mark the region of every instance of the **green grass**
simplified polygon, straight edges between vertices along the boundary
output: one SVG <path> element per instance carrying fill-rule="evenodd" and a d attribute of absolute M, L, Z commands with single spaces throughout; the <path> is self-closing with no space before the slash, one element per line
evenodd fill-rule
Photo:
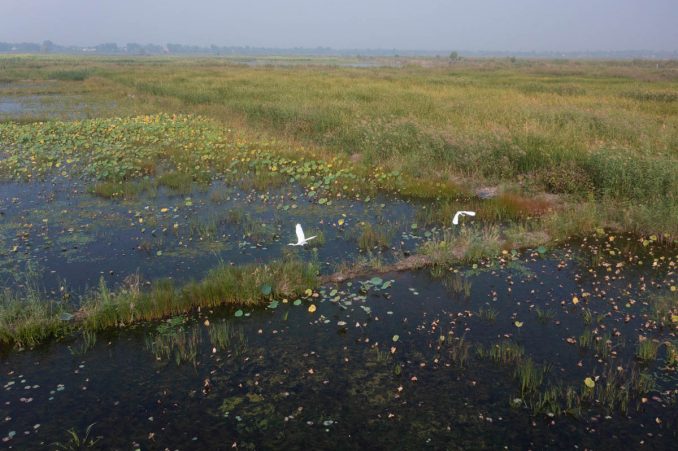
<path fill-rule="evenodd" d="M 74 70 L 60 70 L 51 72 L 47 74 L 47 78 L 55 80 L 70 81 L 82 81 L 88 78 L 91 74 L 89 70 L 83 69 L 78 69 Z"/>
<path fill-rule="evenodd" d="M 495 309 L 491 307 L 486 308 L 482 307 L 481 307 L 478 312 L 478 316 L 482 319 L 489 322 L 495 322 L 499 312 Z"/>
<path fill-rule="evenodd" d="M 427 241 L 419 248 L 419 252 L 429 258 L 432 264 L 444 266 L 457 262 L 476 262 L 483 258 L 494 257 L 500 254 L 503 241 L 500 236 L 499 228 L 495 226 L 487 226 L 482 228 L 465 227 L 460 229 L 446 230 L 442 237 L 436 237 Z"/>
<path fill-rule="evenodd" d="M 190 194 L 193 186 L 193 176 L 187 173 L 176 171 L 171 171 L 163 174 L 157 177 L 157 181 L 160 186 L 164 186 L 179 194 Z"/>
<path fill-rule="evenodd" d="M 0 307 L 0 344 L 22 348 L 33 347 L 52 338 L 59 338 L 78 329 L 96 331 L 129 325 L 137 322 L 160 319 L 188 312 L 197 307 L 213 307 L 226 304 L 250 306 L 264 305 L 271 297 L 262 295 L 261 286 L 268 285 L 272 286 L 271 296 L 293 298 L 299 296 L 307 289 L 316 286 L 318 269 L 316 263 L 305 263 L 293 258 L 282 261 L 275 261 L 265 265 L 219 266 L 210 271 L 203 280 L 191 282 L 182 287 L 177 287 L 169 280 L 160 280 L 153 283 L 150 289 L 141 291 L 138 280 L 112 292 L 102 281 L 99 287 L 83 304 L 79 311 L 74 312 L 74 319 L 60 320 L 62 312 L 39 291 L 33 289 L 28 293 L 11 293 L 6 290 L 2 295 Z"/>
<path fill-rule="evenodd" d="M 530 357 L 519 361 L 517 364 L 514 374 L 520 385 L 520 390 L 521 396 L 524 396 L 536 393 L 539 389 L 543 381 L 544 371 L 542 367 L 536 366 Z"/>
<path fill-rule="evenodd" d="M 119 105 L 102 116 L 143 114 L 135 120 L 81 121 L 58 125 L 38 122 L 0 125 L 0 141 L 12 143 L 20 136 L 28 153 L 10 157 L 0 167 L 4 176 L 36 178 L 68 160 L 77 160 L 86 176 L 118 181 L 155 173 L 156 167 L 190 174 L 194 180 L 207 180 L 216 172 L 245 187 L 263 191 L 295 180 L 308 188 L 321 186 L 327 190 L 391 190 L 407 196 L 444 201 L 437 219 L 446 224 L 458 202 L 478 209 L 478 221 L 503 223 L 541 217 L 535 225 L 557 239 L 604 225 L 643 234 L 678 234 L 678 156 L 678 107 L 675 101 L 678 84 L 673 61 L 661 70 L 644 61 L 573 61 L 555 64 L 551 61 L 466 60 L 450 65 L 432 60 L 403 67 L 356 68 L 309 65 L 254 67 L 233 64 L 228 59 L 156 58 L 148 60 L 35 56 L 27 57 L 0 57 L 0 65 L 7 80 L 62 78 L 55 88 L 65 95 L 82 90 L 93 98 L 119 99 Z M 78 151 L 41 155 L 31 164 L 30 153 L 44 145 L 53 146 L 55 141 Z M 483 203 L 469 196 L 477 186 L 499 186 L 499 197 Z M 185 116 L 169 122 L 148 112 L 185 112 L 210 118 L 213 122 L 187 120 Z M 559 203 L 535 195 L 539 191 L 559 195 Z M 94 158 L 89 154 L 94 148 L 101 152 Z"/>
<path fill-rule="evenodd" d="M 197 327 L 193 327 L 187 331 L 182 329 L 176 330 L 169 333 L 161 333 L 147 339 L 146 346 L 149 351 L 154 354 L 155 358 L 162 361 L 174 360 L 177 366 L 185 362 L 191 363 L 195 367 L 197 364 L 197 358 L 200 345 L 202 338 L 200 331 Z"/>
<path fill-rule="evenodd" d="M 590 349 L 594 346 L 595 338 L 591 330 L 586 328 L 582 334 L 580 335 L 578 343 L 581 349 Z"/>
<path fill-rule="evenodd" d="M 568 180 L 545 177 L 545 187 L 561 192 L 587 192 L 637 200 L 675 196 L 675 175 L 676 121 L 671 94 L 675 91 L 675 79 L 646 81 L 639 80 L 648 70 L 642 67 L 631 67 L 636 76 L 620 76 L 614 71 L 627 71 L 629 64 L 611 63 L 602 77 L 597 66 L 584 67 L 584 74 L 571 75 L 567 68 L 549 68 L 549 75 L 538 75 L 534 71 L 549 64 L 536 62 L 528 68 L 510 67 L 491 61 L 447 68 L 385 68 L 361 70 L 342 68 L 237 68 L 204 62 L 213 71 L 208 76 L 189 78 L 195 68 L 177 64 L 142 72 L 142 68 L 110 69 L 107 76 L 147 94 L 178 99 L 194 108 L 200 107 L 222 117 L 238 117 L 252 127 L 349 154 L 361 153 L 365 164 L 383 163 L 388 169 L 402 171 L 419 178 L 450 172 L 463 176 L 480 177 L 496 181 L 521 176 L 540 181 L 545 169 L 555 169 Z M 175 77 L 162 76 L 171 70 Z"/>
<path fill-rule="evenodd" d="M 674 291 L 672 292 L 666 292 L 652 295 L 648 301 L 650 308 L 650 318 L 660 326 L 664 327 L 673 324 L 672 316 L 675 316 L 678 311 L 678 291 Z"/>
<path fill-rule="evenodd" d="M 391 242 L 393 234 L 386 228 L 382 226 L 374 225 L 369 223 L 365 223 L 360 228 L 359 234 L 357 238 L 357 241 L 359 249 L 364 252 L 384 250 L 388 248 Z"/>
<path fill-rule="evenodd" d="M 516 364 L 522 360 L 524 355 L 524 349 L 516 343 L 508 341 L 503 341 L 490 347 L 488 357 L 496 363 L 501 365 L 512 364 Z"/>
<path fill-rule="evenodd" d="M 14 293 L 6 289 L 0 295 L 0 344 L 10 344 L 18 348 L 31 348 L 49 339 L 62 337 L 71 330 L 70 324 L 59 319 L 60 308 L 53 302 L 45 301 L 40 292 L 32 289 L 25 292 Z"/>
<path fill-rule="evenodd" d="M 555 316 L 555 312 L 552 309 L 544 310 L 539 307 L 535 307 L 535 312 L 537 316 L 538 321 L 543 324 L 546 324 L 553 320 Z"/>
<path fill-rule="evenodd" d="M 650 339 L 639 340 L 636 350 L 636 358 L 644 362 L 651 362 L 655 360 L 660 346 L 660 343 Z"/>

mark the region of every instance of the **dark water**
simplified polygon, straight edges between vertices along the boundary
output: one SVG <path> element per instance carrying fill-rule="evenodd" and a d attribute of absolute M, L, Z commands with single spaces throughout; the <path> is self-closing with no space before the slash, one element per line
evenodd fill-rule
<path fill-rule="evenodd" d="M 570 243 L 545 257 L 529 252 L 503 262 L 433 275 L 427 272 L 389 274 L 378 280 L 361 279 L 338 287 L 329 286 L 297 305 L 281 300 L 275 308 L 247 309 L 242 317 L 234 317 L 234 309 L 207 310 L 188 318 L 138 326 L 97 336 L 94 348 L 82 353 L 82 337 L 31 351 L 6 353 L 2 359 L 0 418 L 4 446 L 19 449 L 43 449 L 52 442 L 67 442 L 66 430 L 74 428 L 82 438 L 87 425 L 93 424 L 90 437 L 99 437 L 96 448 L 114 449 L 450 449 L 675 449 L 678 421 L 675 371 L 665 367 L 662 350 L 654 363 L 642 364 L 633 358 L 639 334 L 661 341 L 671 339 L 675 331 L 653 327 L 648 323 L 649 301 L 675 283 L 672 254 L 640 252 L 633 240 L 618 236 L 615 242 L 593 239 Z M 520 345 L 536 364 L 549 366 L 542 387 L 569 385 L 580 388 L 585 377 L 601 376 L 601 385 L 610 369 L 629 375 L 633 368 L 655 375 L 656 387 L 646 394 L 647 402 L 633 399 L 626 415 L 593 402 L 584 405 L 580 416 L 535 414 L 526 405 L 510 406 L 522 394 L 513 367 L 478 356 L 474 349 L 507 341 Z M 173 357 L 157 359 L 148 342 L 170 335 L 195 342 L 195 355 L 177 365 Z M 587 327 L 602 336 L 609 331 L 613 353 L 605 357 L 566 342 L 568 337 L 579 337 Z M 210 336 L 210 330 L 229 327 L 230 343 L 222 347 Z M 461 363 L 454 355 L 461 339 L 472 346 L 467 359 Z M 481 307 L 498 311 L 494 322 L 479 316 Z M 591 325 L 584 324 L 584 308 L 601 317 Z M 552 318 L 539 322 L 536 307 L 554 312 Z M 571 298 L 589 292 L 576 306 Z M 307 311 L 310 304 L 318 306 L 315 314 Z"/>
<path fill-rule="evenodd" d="M 281 257 L 284 252 L 294 252 L 306 259 L 318 259 L 324 273 L 333 272 L 337 263 L 367 257 L 359 249 L 357 241 L 363 223 L 370 223 L 389 236 L 392 249 L 379 254 L 388 261 L 403 252 L 412 251 L 431 231 L 412 229 L 416 207 L 406 202 L 383 198 L 364 200 L 332 200 L 330 205 L 312 202 L 300 191 L 284 191 L 263 195 L 247 192 L 215 182 L 208 189 L 180 195 L 161 189 L 153 196 L 145 195 L 134 201 L 109 201 L 88 194 L 88 187 L 75 182 L 52 183 L 5 183 L 0 186 L 0 242 L 5 255 L 0 261 L 0 276 L 7 286 L 21 283 L 27 267 L 32 265 L 41 285 L 51 291 L 63 286 L 78 293 L 97 285 L 100 277 L 113 286 L 137 271 L 146 281 L 166 276 L 180 281 L 200 277 L 218 263 L 262 263 Z M 324 240 L 318 238 L 305 248 L 291 247 L 287 243 L 296 242 L 295 223 L 302 223 L 307 236 L 322 233 Z"/>
<path fill-rule="evenodd" d="M 82 97 L 74 95 L 72 96 L 67 96 L 55 94 L 41 94 L 39 95 L 18 95 L 0 96 L 0 120 L 19 120 L 29 118 L 54 119 L 70 120 L 86 118 L 91 116 L 94 106 L 86 103 Z"/>

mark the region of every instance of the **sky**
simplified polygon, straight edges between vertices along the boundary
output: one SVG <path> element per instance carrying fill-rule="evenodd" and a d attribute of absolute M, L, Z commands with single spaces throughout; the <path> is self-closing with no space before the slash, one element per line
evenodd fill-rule
<path fill-rule="evenodd" d="M 303 47 L 331 47 L 337 49 L 377 49 L 487 51 L 610 51 L 633 50 L 678 51 L 678 0 L 304 0 L 0 0 L 0 42 L 39 42 L 49 40 L 62 45 L 93 45 L 106 42 L 115 42 L 121 45 L 131 42 L 139 43 L 268 47 L 280 48 Z"/>

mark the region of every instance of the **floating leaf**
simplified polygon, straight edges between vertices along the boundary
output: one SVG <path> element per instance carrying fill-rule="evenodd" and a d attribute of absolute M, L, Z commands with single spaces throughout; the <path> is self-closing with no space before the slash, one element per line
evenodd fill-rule
<path fill-rule="evenodd" d="M 383 283 L 383 279 L 382 279 L 378 277 L 374 277 L 369 281 L 371 285 L 377 286 L 381 285 Z"/>
<path fill-rule="evenodd" d="M 269 284 L 265 284 L 261 286 L 261 291 L 262 295 L 267 296 L 268 296 L 271 294 L 272 290 L 272 286 Z"/>
<path fill-rule="evenodd" d="M 393 342 L 397 342 L 399 339 L 399 335 L 395 334 L 397 335 L 393 335 L 392 340 Z"/>
<path fill-rule="evenodd" d="M 242 317 L 243 315 L 243 311 L 240 309 L 239 309 L 235 311 L 234 316 L 237 317 Z"/>
<path fill-rule="evenodd" d="M 419 226 L 415 223 L 414 222 L 411 226 L 412 231 L 413 230 L 416 230 L 418 227 Z"/>
<path fill-rule="evenodd" d="M 293 303 L 294 306 L 298 306 L 301 305 L 302 301 L 300 299 L 296 299 Z"/>
<path fill-rule="evenodd" d="M 346 221 L 342 218 L 340 219 L 339 219 L 337 223 L 339 226 L 343 226 L 345 222 Z"/>
<path fill-rule="evenodd" d="M 392 285 L 391 281 L 387 281 L 382 284 L 381 289 L 384 290 L 390 288 Z"/>
<path fill-rule="evenodd" d="M 66 312 L 63 312 L 59 315 L 59 319 L 63 321 L 69 321 L 73 319 L 74 317 L 74 315 L 70 313 Z"/>
<path fill-rule="evenodd" d="M 546 248 L 544 246 L 540 246 L 537 248 L 537 252 L 540 254 L 545 254 L 546 252 Z"/>
<path fill-rule="evenodd" d="M 310 313 L 314 313 L 317 309 L 315 305 L 313 304 L 311 304 L 308 308 L 308 312 Z"/>
<path fill-rule="evenodd" d="M 515 321 L 514 324 L 517 328 L 521 328 L 522 327 L 524 323 L 520 321 Z"/>
<path fill-rule="evenodd" d="M 312 289 L 306 289 L 304 293 L 308 297 L 312 295 L 313 291 Z"/>
<path fill-rule="evenodd" d="M 593 389 L 595 386 L 595 382 L 592 378 L 588 377 L 586 377 L 584 381 L 584 383 L 589 389 Z"/>
<path fill-rule="evenodd" d="M 278 307 L 279 303 L 278 301 L 274 300 L 269 303 L 268 308 L 272 309 L 276 309 Z"/>

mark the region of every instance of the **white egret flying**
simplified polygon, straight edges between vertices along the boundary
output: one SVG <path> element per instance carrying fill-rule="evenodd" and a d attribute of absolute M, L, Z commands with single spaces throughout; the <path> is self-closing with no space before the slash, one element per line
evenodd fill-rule
<path fill-rule="evenodd" d="M 474 216 L 477 214 L 473 211 L 457 211 L 453 218 L 452 224 L 457 225 L 459 222 L 459 217 L 462 216 Z"/>
<path fill-rule="evenodd" d="M 302 228 L 300 224 L 296 224 L 296 233 L 298 241 L 297 243 L 290 243 L 287 245 L 294 246 L 302 246 L 306 244 L 307 242 L 316 237 L 317 236 L 314 236 L 307 238 L 305 236 Z"/>

